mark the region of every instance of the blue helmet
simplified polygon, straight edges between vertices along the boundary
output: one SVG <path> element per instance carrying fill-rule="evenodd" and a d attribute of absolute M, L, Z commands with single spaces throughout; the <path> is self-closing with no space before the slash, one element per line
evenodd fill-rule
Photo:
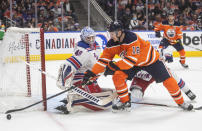
<path fill-rule="evenodd" d="M 85 27 L 81 30 L 81 35 L 80 36 L 83 41 L 89 44 L 94 44 L 95 42 L 95 33 L 93 29 L 87 26 Z"/>

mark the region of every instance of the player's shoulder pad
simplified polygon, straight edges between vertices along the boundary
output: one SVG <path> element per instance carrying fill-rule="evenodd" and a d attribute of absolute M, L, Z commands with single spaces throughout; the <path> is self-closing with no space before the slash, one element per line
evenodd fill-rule
<path fill-rule="evenodd" d="M 138 38 L 136 34 L 137 33 L 134 33 L 130 31 L 126 31 L 128 30 L 124 31 L 125 35 L 125 36 L 122 43 L 126 44 L 136 41 Z"/>
<path fill-rule="evenodd" d="M 110 39 L 107 43 L 106 47 L 108 48 L 118 46 L 121 44 L 118 42 L 114 42 L 113 39 Z"/>

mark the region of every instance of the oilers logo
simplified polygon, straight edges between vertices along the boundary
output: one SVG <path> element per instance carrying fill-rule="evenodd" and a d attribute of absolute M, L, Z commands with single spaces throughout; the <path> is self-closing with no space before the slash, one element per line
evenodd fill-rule
<path fill-rule="evenodd" d="M 168 37 L 172 38 L 175 37 L 176 33 L 174 29 L 168 29 L 166 33 Z"/>

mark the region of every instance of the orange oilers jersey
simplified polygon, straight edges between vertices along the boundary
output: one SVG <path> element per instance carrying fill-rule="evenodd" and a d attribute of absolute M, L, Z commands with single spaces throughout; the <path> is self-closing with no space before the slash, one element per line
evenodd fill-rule
<path fill-rule="evenodd" d="M 115 55 L 124 56 L 121 60 L 117 61 L 116 64 L 119 68 L 123 70 L 127 70 L 133 67 L 134 66 L 147 66 L 155 62 L 159 59 L 159 54 L 152 46 L 149 41 L 145 41 L 142 39 L 136 34 L 132 32 L 128 31 L 124 31 L 125 36 L 122 42 L 114 42 L 112 39 L 108 41 L 107 45 L 103 52 L 101 56 L 94 66 L 93 65 L 92 72 L 94 72 L 96 74 L 103 72 L 107 64 L 113 59 Z"/>
<path fill-rule="evenodd" d="M 155 26 L 154 31 L 159 31 L 163 30 L 164 32 L 164 37 L 172 43 L 170 44 L 175 44 L 177 39 L 181 39 L 182 37 L 182 33 L 181 29 L 182 29 L 179 23 L 175 22 L 174 21 L 174 25 L 169 25 L 168 21 L 164 21 L 164 22 L 161 23 L 163 24 L 159 24 Z"/>

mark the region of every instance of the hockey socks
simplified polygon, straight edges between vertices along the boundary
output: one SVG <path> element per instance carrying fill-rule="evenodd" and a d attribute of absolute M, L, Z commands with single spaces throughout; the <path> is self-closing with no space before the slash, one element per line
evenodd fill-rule
<path fill-rule="evenodd" d="M 170 94 L 174 100 L 178 105 L 181 104 L 185 103 L 184 102 L 184 100 L 180 89 L 176 81 L 173 77 L 171 77 L 167 79 L 163 82 L 163 84 L 167 89 Z"/>
<path fill-rule="evenodd" d="M 194 100 L 196 97 L 196 95 L 187 87 L 185 82 L 181 79 L 179 79 L 178 84 L 178 85 L 183 92 L 188 96 L 190 100 Z"/>

